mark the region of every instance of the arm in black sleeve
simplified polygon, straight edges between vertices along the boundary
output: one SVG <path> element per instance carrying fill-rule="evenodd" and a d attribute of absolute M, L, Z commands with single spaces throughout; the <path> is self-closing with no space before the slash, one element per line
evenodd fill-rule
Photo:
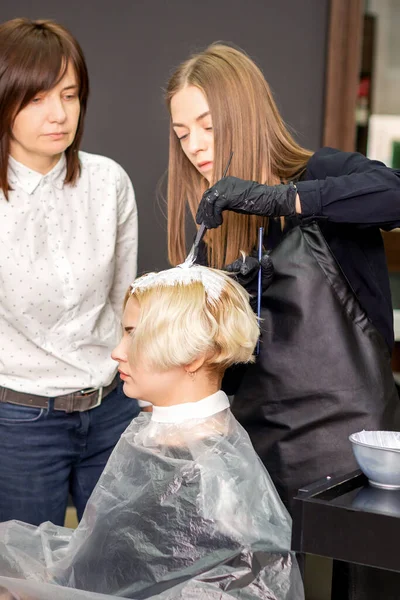
<path fill-rule="evenodd" d="M 386 229 L 390 229 L 400 226 L 400 172 L 389 168 L 379 161 L 371 160 L 358 153 L 348 153 L 330 148 L 323 148 L 312 156 L 307 167 L 307 181 L 298 181 L 297 186 L 303 216 L 321 216 L 338 223 L 351 223 L 365 225 L 374 225 Z"/>

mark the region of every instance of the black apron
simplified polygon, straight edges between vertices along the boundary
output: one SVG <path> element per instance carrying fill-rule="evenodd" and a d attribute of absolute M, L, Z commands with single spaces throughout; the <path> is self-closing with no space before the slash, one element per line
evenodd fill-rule
<path fill-rule="evenodd" d="M 241 374 L 240 369 L 231 379 L 237 387 L 233 404 L 233 413 L 248 432 L 255 448 L 269 472 L 283 501 L 291 512 L 293 498 L 299 488 L 329 475 L 347 474 L 357 468 L 348 435 L 363 429 L 400 430 L 399 401 L 391 369 L 390 355 L 383 337 L 368 318 L 325 241 L 316 221 L 297 225 L 287 233 L 271 253 L 275 273 L 274 280 L 262 296 L 260 353 L 255 364 L 249 366 Z M 332 598 L 343 600 L 394 600 L 400 598 L 400 574 L 334 561 Z"/>
<path fill-rule="evenodd" d="M 263 294 L 260 353 L 256 362 L 245 370 L 234 398 L 233 413 L 248 432 L 255 448 L 269 472 L 283 500 L 290 510 L 293 497 L 301 487 L 329 475 L 346 474 L 357 468 L 348 435 L 363 429 L 399 429 L 399 400 L 391 370 L 390 355 L 383 337 L 367 317 L 329 248 L 317 223 L 313 222 L 300 224 L 289 231 L 271 253 L 275 274 L 272 284 Z"/>

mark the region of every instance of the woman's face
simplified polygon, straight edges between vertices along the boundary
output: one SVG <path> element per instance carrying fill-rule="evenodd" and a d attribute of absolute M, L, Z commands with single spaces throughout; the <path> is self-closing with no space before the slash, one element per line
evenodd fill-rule
<path fill-rule="evenodd" d="M 140 305 L 135 297 L 131 296 L 128 301 L 125 308 L 122 321 L 123 327 L 123 336 L 119 344 L 113 351 L 111 355 L 114 360 L 118 362 L 118 368 L 121 378 L 124 382 L 123 391 L 129 397 L 145 400 L 157 405 L 161 405 L 168 404 L 174 397 L 182 382 L 187 379 L 187 375 L 183 367 L 173 367 L 165 371 L 157 371 L 149 367 L 143 359 L 138 363 L 132 364 L 128 358 L 131 344 L 139 318 L 140 312 Z"/>
<path fill-rule="evenodd" d="M 211 115 L 206 97 L 200 89 L 194 86 L 187 86 L 178 91 L 172 98 L 170 108 L 173 128 L 180 142 L 182 150 L 190 161 L 201 174 L 211 184 L 213 168 L 214 152 L 214 140 Z"/>
<path fill-rule="evenodd" d="M 73 66 L 69 64 L 65 74 L 56 86 L 45 92 L 39 92 L 16 116 L 13 125 L 10 143 L 10 153 L 18 161 L 34 170 L 40 164 L 56 162 L 61 154 L 71 145 L 75 137 L 80 115 L 80 104 L 77 78 Z"/>

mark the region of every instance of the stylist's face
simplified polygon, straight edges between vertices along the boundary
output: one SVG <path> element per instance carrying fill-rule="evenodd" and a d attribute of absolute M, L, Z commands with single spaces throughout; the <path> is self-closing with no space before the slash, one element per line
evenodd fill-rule
<path fill-rule="evenodd" d="M 176 93 L 171 100 L 171 113 L 173 128 L 179 140 L 183 151 L 190 161 L 195 167 L 205 178 L 210 183 L 212 178 L 214 154 L 214 140 L 211 115 L 206 97 L 200 89 L 194 86 L 187 86 Z"/>
<path fill-rule="evenodd" d="M 36 165 L 47 162 L 57 162 L 59 157 L 72 143 L 75 137 L 80 113 L 80 103 L 78 93 L 78 84 L 75 72 L 71 64 L 69 64 L 65 74 L 61 80 L 50 90 L 37 93 L 34 97 L 16 116 L 13 125 L 10 143 L 10 153 L 18 161 L 34 169 Z"/>

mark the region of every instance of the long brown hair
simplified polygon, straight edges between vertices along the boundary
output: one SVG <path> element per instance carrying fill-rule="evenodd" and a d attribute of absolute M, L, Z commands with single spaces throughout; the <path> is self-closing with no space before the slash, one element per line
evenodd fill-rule
<path fill-rule="evenodd" d="M 83 53 L 78 43 L 68 30 L 56 23 L 48 20 L 33 21 L 23 18 L 19 18 L 0 24 L 0 189 L 7 199 L 10 188 L 8 181 L 8 160 L 13 123 L 16 116 L 34 97 L 37 93 L 50 90 L 61 80 L 70 64 L 74 67 L 79 87 L 80 113 L 79 122 L 73 143 L 65 150 L 67 169 L 65 183 L 74 183 L 80 173 L 80 166 L 78 152 L 82 138 L 85 115 L 89 90 L 89 84 L 87 68 Z"/>
<path fill-rule="evenodd" d="M 200 89 L 206 97 L 212 117 L 214 138 L 214 158 L 213 183 L 221 178 L 231 151 L 235 152 L 228 173 L 240 178 L 272 184 L 291 180 L 304 169 L 312 153 L 297 144 L 287 129 L 280 115 L 269 87 L 261 71 L 244 52 L 223 44 L 215 43 L 202 52 L 193 56 L 179 66 L 169 80 L 166 93 L 166 100 L 169 111 L 172 97 L 182 88 L 192 85 Z M 171 123 L 170 128 L 168 186 L 168 243 L 169 259 L 173 265 L 183 261 L 186 254 L 185 217 L 187 203 L 194 219 L 201 196 L 209 185 L 184 154 Z M 208 259 L 211 266 L 220 268 L 236 259 L 241 250 L 249 254 L 256 244 L 258 227 L 268 225 L 268 219 L 225 211 L 223 226 L 207 233 Z"/>

